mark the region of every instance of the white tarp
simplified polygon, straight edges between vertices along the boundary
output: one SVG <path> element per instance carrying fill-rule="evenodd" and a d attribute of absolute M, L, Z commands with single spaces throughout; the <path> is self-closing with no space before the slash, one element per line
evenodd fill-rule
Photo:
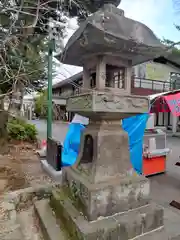
<path fill-rule="evenodd" d="M 172 91 L 171 91 L 159 93 L 151 95 L 148 96 L 150 100 L 152 100 L 156 98 L 167 94 L 171 94 L 180 92 L 180 89 Z"/>

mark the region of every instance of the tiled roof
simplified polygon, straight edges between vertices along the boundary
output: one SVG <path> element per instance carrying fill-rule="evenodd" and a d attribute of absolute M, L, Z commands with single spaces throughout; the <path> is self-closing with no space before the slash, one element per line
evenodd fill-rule
<path fill-rule="evenodd" d="M 80 72 L 70 77 L 59 82 L 55 84 L 54 84 L 52 88 L 55 89 L 63 86 L 66 85 L 71 82 L 74 82 L 79 79 L 83 77 L 82 76 L 83 72 Z"/>

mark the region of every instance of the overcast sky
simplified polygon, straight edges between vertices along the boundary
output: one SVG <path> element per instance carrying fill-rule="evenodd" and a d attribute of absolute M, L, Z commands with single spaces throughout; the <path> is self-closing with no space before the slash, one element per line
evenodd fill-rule
<path fill-rule="evenodd" d="M 177 0 L 122 0 L 122 1 L 119 7 L 125 11 L 125 16 L 134 19 L 143 23 L 153 30 L 156 35 L 160 38 L 166 38 L 175 41 L 180 41 L 180 32 L 177 31 L 174 25 L 180 25 L 180 19 L 178 15 L 180 16 L 179 12 L 176 6 L 174 6 L 173 1 L 175 2 Z M 54 83 L 60 81 L 65 78 L 69 77 L 72 75 L 82 70 L 74 66 L 61 65 L 57 70 L 58 74 L 57 79 L 54 79 Z M 73 29 L 77 28 L 76 20 L 71 20 L 70 25 Z M 72 34 L 73 34 L 74 30 L 68 30 L 68 37 L 65 41 L 65 43 Z"/>
<path fill-rule="evenodd" d="M 122 0 L 122 2 L 120 6 L 121 7 L 125 10 L 125 14 L 126 16 L 142 22 L 152 29 L 158 37 L 162 38 L 163 37 L 176 41 L 180 41 L 180 32 L 178 32 L 174 26 L 174 24 L 180 25 L 180 20 L 178 16 L 180 12 L 178 11 L 177 6 L 174 6 L 173 2 L 179 2 L 176 0 Z"/>

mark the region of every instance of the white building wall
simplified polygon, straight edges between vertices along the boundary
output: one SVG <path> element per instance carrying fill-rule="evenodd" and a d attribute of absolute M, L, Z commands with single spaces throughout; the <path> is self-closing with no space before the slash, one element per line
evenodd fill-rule
<path fill-rule="evenodd" d="M 156 63 L 152 61 L 151 61 L 135 66 L 134 68 L 134 72 L 136 77 L 150 79 L 152 80 L 165 81 L 169 82 L 170 80 L 170 74 L 171 72 L 180 73 L 180 69 L 175 67 L 174 66 L 170 64 L 166 64 Z"/>

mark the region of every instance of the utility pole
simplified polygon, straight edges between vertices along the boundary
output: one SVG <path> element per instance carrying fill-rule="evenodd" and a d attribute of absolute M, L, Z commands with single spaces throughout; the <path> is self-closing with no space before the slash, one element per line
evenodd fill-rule
<path fill-rule="evenodd" d="M 55 41 L 53 33 L 54 28 L 54 24 L 52 20 L 53 19 L 49 19 L 49 35 L 48 52 L 48 85 L 47 102 L 47 139 L 50 138 L 52 138 L 52 116 L 53 118 L 52 109 L 52 76 L 53 58 L 54 45 Z"/>
<path fill-rule="evenodd" d="M 47 106 L 48 106 L 47 109 L 48 113 L 47 120 L 47 139 L 52 137 L 52 68 L 53 56 L 54 40 L 52 39 L 51 38 L 49 42 L 48 57 L 48 90 L 47 99 L 48 97 L 47 102 L 48 103 Z"/>
<path fill-rule="evenodd" d="M 47 139 L 50 138 L 52 138 L 52 122 L 53 114 L 52 94 L 52 76 L 53 58 L 53 53 L 55 50 L 56 54 L 59 50 L 61 52 L 63 48 L 63 43 L 61 38 L 58 37 L 60 37 L 59 32 L 59 24 L 55 22 L 54 21 L 51 17 L 49 20 L 49 37 L 48 56 L 48 95 L 47 99 L 48 107 L 47 126 Z M 64 23 L 63 25 L 65 25 Z"/>

